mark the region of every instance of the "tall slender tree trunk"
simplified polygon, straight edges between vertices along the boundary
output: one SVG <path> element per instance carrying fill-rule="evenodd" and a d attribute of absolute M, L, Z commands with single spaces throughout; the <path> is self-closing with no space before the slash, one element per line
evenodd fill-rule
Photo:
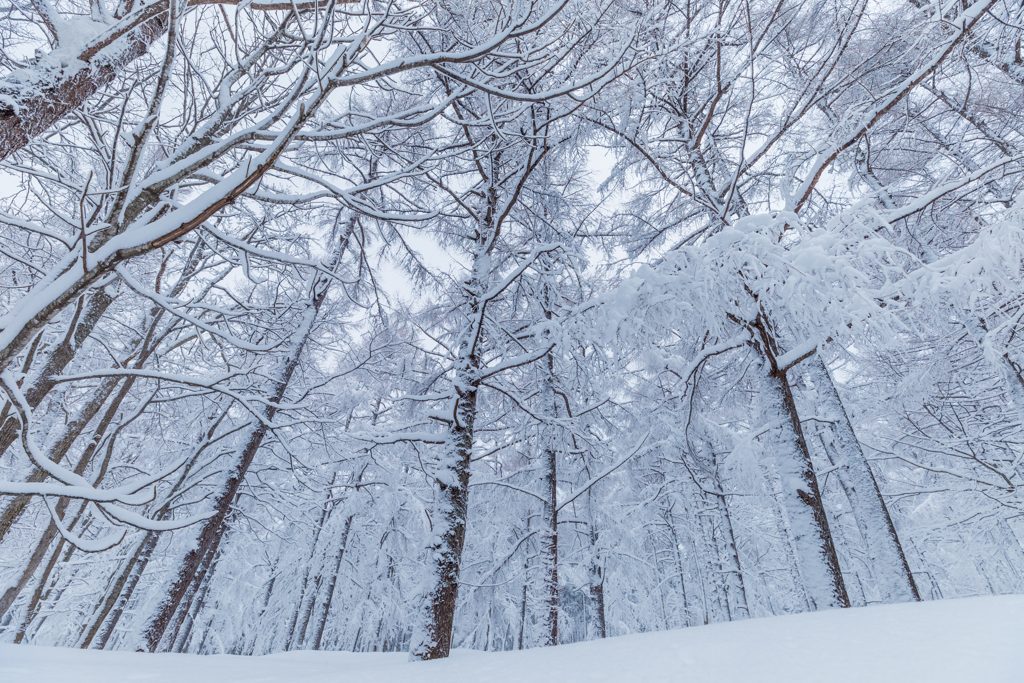
<path fill-rule="evenodd" d="M 776 364 L 777 347 L 765 321 L 759 317 L 755 329 L 761 338 L 754 343 L 761 356 L 761 387 L 760 396 L 762 421 L 768 428 L 766 450 L 775 457 L 782 488 L 782 499 L 790 524 L 790 531 L 804 585 L 813 610 L 849 606 L 849 600 L 842 576 L 816 477 L 792 393 L 783 369 Z"/>
<path fill-rule="evenodd" d="M 690 627 L 690 608 L 688 595 L 686 586 L 685 565 L 684 559 L 682 553 L 681 543 L 676 530 L 674 520 L 674 516 L 670 510 L 663 510 L 663 518 L 669 530 L 672 540 L 677 574 L 680 587 L 680 593 L 682 600 L 682 620 L 681 627 Z"/>
<path fill-rule="evenodd" d="M 308 558 L 303 567 L 303 576 L 300 586 L 299 600 L 295 606 L 289 625 L 288 634 L 284 650 L 291 650 L 294 645 L 301 647 L 316 596 L 316 592 L 310 590 L 309 581 L 313 562 L 316 556 L 320 535 L 329 518 L 329 508 L 332 489 L 328 488 L 326 496 L 314 534 Z M 300 613 L 303 617 L 300 623 Z M 302 635 L 297 635 L 300 629 Z"/>
<path fill-rule="evenodd" d="M 840 475 L 846 482 L 847 492 L 856 522 L 864 540 L 867 553 L 878 588 L 885 602 L 920 601 L 920 595 L 888 509 L 884 502 L 876 479 L 857 439 L 846 411 L 819 351 L 803 363 L 818 394 L 817 404 L 831 422 L 832 443 L 839 461 L 834 464 L 841 466 Z"/>
<path fill-rule="evenodd" d="M 23 392 L 26 401 L 30 408 L 36 408 L 54 387 L 57 383 L 54 378 L 62 373 L 88 338 L 114 299 L 107 290 L 107 286 L 95 288 L 88 296 L 80 299 L 64 337 L 49 351 L 44 364 Z M 20 429 L 20 423 L 16 417 L 7 417 L 10 406 L 6 405 L 0 417 L 0 453 L 5 452 L 12 444 L 17 437 Z"/>
<path fill-rule="evenodd" d="M 59 462 L 67 453 L 75 441 L 99 412 L 107 400 L 122 381 L 122 377 L 108 377 L 103 380 L 90 399 L 79 409 L 75 415 L 62 429 L 49 451 L 48 457 L 55 462 Z M 18 521 L 33 498 L 28 495 L 20 495 L 14 497 L 0 517 L 0 543 Z M 122 390 L 109 408 L 104 420 L 96 428 L 97 436 L 101 435 L 116 414 L 123 399 L 134 384 L 134 378 L 130 377 L 124 381 Z M 41 483 L 49 476 L 42 470 L 37 468 L 25 479 L 29 483 Z M 83 458 L 88 464 L 99 443 L 99 438 L 94 438 L 87 447 Z"/>
<path fill-rule="evenodd" d="M 261 610 L 253 622 L 247 626 L 252 629 L 252 635 L 248 638 L 245 631 L 242 633 L 234 650 L 233 654 L 253 655 L 255 651 L 257 641 L 263 627 L 263 621 L 266 615 L 274 589 L 275 584 L 278 576 L 277 567 L 277 559 L 270 568 L 269 579 L 264 593 Z"/>
<path fill-rule="evenodd" d="M 540 646 L 553 646 L 559 643 L 558 618 L 559 608 L 558 563 L 557 468 L 557 453 L 553 442 L 552 425 L 540 425 L 541 440 L 544 445 L 541 464 L 543 506 L 541 518 L 542 529 L 539 538 L 540 561 L 542 584 L 541 612 L 539 642 Z M 549 352 L 543 361 L 543 374 L 540 391 L 541 411 L 544 416 L 552 420 L 556 419 L 554 363 L 553 353 Z M 551 318 L 550 311 L 545 311 L 547 318 Z"/>
<path fill-rule="evenodd" d="M 492 185 L 487 194 L 488 214 L 479 224 L 471 273 L 464 285 L 468 310 L 468 322 L 457 339 L 451 414 L 442 456 L 433 477 L 436 487 L 431 539 L 427 546 L 427 572 L 420 597 L 421 604 L 410 647 L 410 660 L 430 660 L 448 657 L 451 648 L 461 559 L 466 532 L 470 471 L 477 403 L 480 363 L 478 350 L 492 266 L 491 254 L 497 235 L 496 225 L 497 193 Z"/>
<path fill-rule="evenodd" d="M 348 542 L 354 515 L 349 515 L 344 524 L 338 548 L 334 560 L 332 570 L 327 583 L 327 587 L 323 597 L 321 607 L 314 630 L 312 650 L 321 650 L 322 640 L 333 599 L 338 577 Z"/>
<path fill-rule="evenodd" d="M 131 598 L 159 540 L 159 533 L 148 530 L 114 583 L 101 604 L 100 610 L 88 628 L 79 646 L 86 650 L 95 640 L 98 649 L 104 649 Z"/>
<path fill-rule="evenodd" d="M 724 559 L 720 550 L 718 539 L 719 532 L 716 527 L 718 523 L 717 506 L 705 496 L 700 499 L 697 520 L 703 543 L 703 551 L 700 556 L 703 560 L 711 595 L 710 610 L 707 622 L 712 623 L 731 620 L 727 595 Z"/>
<path fill-rule="evenodd" d="M 589 490 L 587 494 L 589 520 L 587 533 L 590 551 L 590 557 L 588 567 L 589 598 L 591 606 L 590 631 L 590 637 L 603 638 L 607 637 L 604 588 L 604 569 L 599 547 L 599 533 L 592 507 L 591 494 Z"/>
<path fill-rule="evenodd" d="M 25 617 L 22 622 L 22 626 L 16 634 L 14 642 L 19 645 L 23 640 L 31 623 L 38 615 L 41 603 L 45 601 L 45 595 L 49 595 L 47 588 L 51 577 L 66 543 L 65 539 L 61 538 L 54 549 L 39 579 L 28 604 Z M 86 506 L 81 504 L 75 517 L 67 527 L 70 531 L 75 529 L 86 510 Z M 64 560 L 65 564 L 69 560 L 75 548 L 70 546 Z"/>
<path fill-rule="evenodd" d="M 111 635 L 133 594 L 159 541 L 159 532 L 147 531 L 133 554 L 99 606 L 96 614 L 90 625 L 84 629 L 79 647 L 86 650 L 96 638 L 97 649 L 104 649 Z M 159 520 L 166 519 L 177 494 L 187 480 L 192 469 L 202 454 L 211 444 L 217 429 L 227 415 L 227 411 L 220 410 L 209 418 L 213 422 L 201 437 L 192 456 L 186 464 L 163 504 L 154 517 Z"/>
<path fill-rule="evenodd" d="M 64 370 L 84 343 L 114 299 L 104 287 L 97 287 L 85 305 L 81 301 L 64 338 L 50 354 L 35 380 L 24 395 L 31 408 L 35 408 L 57 383 L 54 378 Z M 116 416 L 121 404 L 134 385 L 136 377 L 108 377 L 103 379 L 93 396 L 64 427 L 51 449 L 50 459 L 59 462 L 103 406 L 105 401 L 120 384 L 121 388 L 94 431 L 95 437 L 86 447 L 83 461 L 87 465 L 100 443 L 100 439 Z M 151 307 L 142 326 L 145 331 L 123 354 L 124 360 L 113 368 L 120 371 L 130 359 L 136 357 L 131 369 L 141 370 L 162 341 L 172 330 L 172 325 L 159 329 L 165 310 L 158 307 Z M 0 543 L 23 513 L 31 499 L 28 495 L 15 496 L 0 515 Z M 198 244 L 189 256 L 183 271 L 171 290 L 172 297 L 180 294 L 195 273 L 202 254 Z M 0 429 L 0 454 L 9 447 L 20 431 L 20 422 L 15 418 L 9 418 Z M 27 483 L 42 483 L 48 476 L 43 470 L 36 468 L 27 479 Z"/>
<path fill-rule="evenodd" d="M 730 619 L 744 619 L 749 618 L 749 613 L 744 576 L 740 562 L 730 515 L 726 500 L 724 495 L 714 495 L 711 502 L 717 509 L 717 517 L 716 534 L 719 555 L 722 559 L 722 570 L 727 602 L 730 606 Z"/>
<path fill-rule="evenodd" d="M 67 425 L 46 456 L 57 463 L 64 457 L 76 438 L 97 413 L 119 382 L 120 378 L 109 378 L 102 383 L 96 395 L 85 405 Z M 49 546 L 58 533 L 57 525 L 51 520 L 18 581 L 0 596 L 0 617 L 4 616 L 37 569 Z M 101 438 L 117 413 L 131 386 L 133 378 L 129 378 L 124 384 L 121 391 L 111 404 L 96 430 L 96 437 L 88 445 L 76 465 L 74 473 L 83 476 L 91 463 Z M 15 523 L 23 512 L 28 501 L 22 501 L 19 495 L 4 512 L 11 512 L 10 523 Z M 58 516 L 62 516 L 70 500 L 62 497 L 55 506 Z M 97 477 L 97 484 L 105 472 L 105 467 Z M 6 529 L 0 529 L 1 540 Z"/>
<path fill-rule="evenodd" d="M 229 514 L 245 476 L 268 431 L 268 423 L 272 422 L 314 327 L 320 309 L 333 279 L 315 272 L 308 284 L 308 298 L 299 325 L 278 365 L 276 376 L 270 389 L 269 403 L 262 412 L 262 419 L 249 431 L 235 463 L 213 504 L 213 515 L 202 524 L 196 546 L 185 555 L 167 592 L 142 635 L 145 646 L 150 652 L 156 652 L 166 631 L 173 625 L 176 631 L 183 617 L 174 618 L 183 602 L 186 609 L 198 590 L 199 584 L 213 565 L 222 539 L 229 525 Z M 340 262 L 355 225 L 354 216 L 348 223 L 347 230 L 336 249 L 329 268 L 333 271 Z"/>

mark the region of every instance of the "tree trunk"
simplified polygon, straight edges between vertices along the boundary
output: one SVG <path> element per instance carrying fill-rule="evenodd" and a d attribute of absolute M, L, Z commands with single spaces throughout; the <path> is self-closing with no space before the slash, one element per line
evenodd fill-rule
<path fill-rule="evenodd" d="M 838 456 L 839 474 L 845 480 L 847 492 L 856 522 L 864 540 L 872 571 L 883 600 L 887 602 L 920 601 L 920 595 L 888 510 L 885 504 L 873 473 L 856 437 L 845 409 L 819 351 L 803 363 L 817 392 L 819 406 L 831 422 L 832 444 Z"/>
<path fill-rule="evenodd" d="M 541 466 L 543 507 L 541 519 L 542 528 L 539 537 L 539 547 L 542 588 L 539 646 L 553 646 L 559 643 L 558 619 L 559 607 L 558 568 L 557 466 L 557 455 L 553 441 L 552 426 L 541 424 L 539 428 L 544 447 Z M 549 352 L 545 357 L 540 399 L 542 415 L 552 420 L 556 419 L 554 363 L 553 353 Z M 546 311 L 548 320 L 552 315 Z"/>
<path fill-rule="evenodd" d="M 98 614 L 84 635 L 79 647 L 86 649 L 98 635 L 97 649 L 103 649 L 108 641 L 146 568 L 159 540 L 159 533 L 151 531 L 147 531 L 132 557 L 126 564 L 124 569 L 109 591 L 99 610 Z M 184 468 L 155 517 L 160 520 L 165 519 L 169 513 L 177 493 L 187 480 L 192 468 L 200 456 L 212 442 L 215 433 L 221 422 L 227 415 L 227 411 L 220 411 L 209 417 L 213 423 L 201 438 L 192 457 Z M 104 621 L 111 614 L 109 622 L 103 627 Z"/>
<path fill-rule="evenodd" d="M 94 398 L 82 408 L 73 420 L 67 424 L 60 437 L 47 455 L 52 461 L 60 462 L 75 439 L 101 407 L 121 378 L 107 378 Z M 6 613 L 38 567 L 48 547 L 58 532 L 56 524 L 51 520 L 17 583 L 0 596 L 0 618 Z M 133 378 L 128 378 L 121 391 L 109 407 L 96 432 L 96 436 L 85 449 L 74 470 L 75 474 L 82 476 L 88 468 L 103 435 L 119 409 L 121 403 L 131 387 Z M 14 524 L 24 510 L 28 500 L 22 501 L 23 496 L 17 496 L 5 512 L 5 516 L 10 512 L 10 525 Z M 63 515 L 70 501 L 62 497 L 57 503 L 55 509 L 58 515 Z M 0 528 L 0 541 L 10 526 L 5 529 Z M 97 485 L 106 470 L 102 470 L 96 480 Z M 43 472 L 37 469 L 32 475 Z"/>
<path fill-rule="evenodd" d="M 720 551 L 718 540 L 719 532 L 717 528 L 717 507 L 713 502 L 710 506 L 706 496 L 702 496 L 699 500 L 697 514 L 697 524 L 700 530 L 703 542 L 703 550 L 701 554 L 705 567 L 705 571 L 711 590 L 711 611 L 708 615 L 707 622 L 712 623 L 731 620 L 726 585 L 724 559 Z"/>
<path fill-rule="evenodd" d="M 759 318 L 756 329 L 761 338 L 755 345 L 762 357 L 760 402 L 762 421 L 768 428 L 765 450 L 775 457 L 782 487 L 782 501 L 790 521 L 790 533 L 795 547 L 799 567 L 812 610 L 850 606 L 812 463 L 792 394 L 783 369 L 778 368 L 775 359 L 777 352 L 774 340 L 767 330 L 767 324 Z"/>
<path fill-rule="evenodd" d="M 589 515 L 588 538 L 590 549 L 590 560 L 588 568 L 589 597 L 591 604 L 590 637 L 603 638 L 607 637 L 605 610 L 603 566 L 598 544 L 599 534 L 593 512 L 589 490 L 587 494 Z"/>
<path fill-rule="evenodd" d="M 291 344 L 280 361 L 277 376 L 271 389 L 270 402 L 263 410 L 262 419 L 250 430 L 236 462 L 213 504 L 214 514 L 204 522 L 198 536 L 197 546 L 185 555 L 164 598 L 143 634 L 145 646 L 151 652 L 155 652 L 168 628 L 175 622 L 180 625 L 181 619 L 175 620 L 174 615 L 185 600 L 185 610 L 199 587 L 199 583 L 212 566 L 222 539 L 228 527 L 230 511 L 246 474 L 268 431 L 267 423 L 272 422 L 315 324 L 320 309 L 333 279 L 315 272 L 308 283 L 309 296 L 299 326 L 293 335 Z M 340 262 L 355 225 L 353 216 L 333 256 L 329 269 L 333 271 Z"/>
<path fill-rule="evenodd" d="M 65 545 L 65 539 L 61 538 L 58 543 L 45 567 L 29 602 L 21 627 L 16 635 L 14 642 L 19 645 L 23 640 L 31 623 L 38 614 L 41 603 L 45 601 L 50 592 L 47 588 L 50 578 Z M 86 510 L 86 506 L 82 504 L 71 524 L 67 525 L 69 530 L 75 528 Z M 64 559 L 65 563 L 69 560 L 75 548 L 71 545 Z"/>
<path fill-rule="evenodd" d="M 104 649 L 135 589 L 159 540 L 159 534 L 148 530 L 132 556 L 111 588 L 102 604 L 100 611 L 93 621 L 79 647 L 86 650 L 95 638 L 98 649 Z M 109 621 L 103 625 L 109 614 Z"/>
<path fill-rule="evenodd" d="M 477 351 L 492 268 L 491 253 L 498 229 L 490 222 L 497 206 L 497 193 L 492 186 L 487 195 L 489 218 L 479 224 L 472 269 L 468 280 L 464 284 L 469 321 L 457 340 L 452 404 L 443 454 L 433 477 L 436 485 L 431 539 L 427 546 L 427 575 L 424 580 L 418 622 L 414 628 L 410 651 L 410 660 L 430 660 L 448 657 L 451 648 L 461 559 L 466 531 L 470 470 L 477 405 L 480 363 Z"/>
<path fill-rule="evenodd" d="M 688 597 L 686 588 L 685 567 L 681 547 L 681 543 L 678 537 L 674 522 L 674 516 L 670 510 L 663 510 L 663 518 L 669 530 L 672 539 L 676 569 L 680 587 L 680 592 L 682 600 L 682 620 L 681 627 L 690 627 L 690 610 Z"/>
<path fill-rule="evenodd" d="M 718 543 L 718 552 L 722 560 L 722 570 L 727 603 L 730 607 L 730 619 L 744 619 L 749 618 L 749 614 L 744 577 L 740 563 L 732 524 L 726 500 L 724 495 L 711 496 L 717 512 L 716 538 Z"/>
<path fill-rule="evenodd" d="M 472 358 L 461 358 L 457 370 L 457 385 L 460 389 L 454 413 L 455 418 L 449 427 L 444 455 L 434 478 L 437 485 L 437 499 L 435 505 L 433 541 L 429 545 L 427 554 L 430 574 L 424 600 L 424 612 L 409 655 L 412 660 L 429 660 L 447 657 L 450 651 L 458 589 L 460 562 L 465 539 L 470 469 L 477 398 L 475 354 Z"/>
<path fill-rule="evenodd" d="M 313 639 L 313 650 L 320 650 L 324 631 L 333 599 L 338 576 L 347 546 L 354 515 L 349 515 L 344 524 L 338 549 L 335 559 L 332 573 L 330 575 L 315 628 Z"/>
<path fill-rule="evenodd" d="M 328 488 L 327 495 L 322 507 L 318 525 L 314 532 L 308 559 L 304 566 L 298 603 L 296 604 L 288 630 L 288 635 L 285 646 L 286 651 L 292 649 L 297 633 L 297 628 L 301 629 L 302 635 L 298 637 L 297 645 L 301 647 L 313 606 L 307 602 L 315 601 L 315 592 L 309 591 L 309 581 L 312 563 L 316 555 L 319 537 L 329 518 L 328 508 L 332 490 Z M 300 614 L 304 615 L 300 627 L 299 622 Z"/>

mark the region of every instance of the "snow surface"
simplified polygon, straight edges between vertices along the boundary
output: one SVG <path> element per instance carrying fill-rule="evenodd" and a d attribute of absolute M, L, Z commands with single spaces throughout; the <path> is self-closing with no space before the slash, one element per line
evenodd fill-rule
<path fill-rule="evenodd" d="M 920 683 L 1024 682 L 1024 596 L 1014 595 L 880 606 L 777 617 L 613 638 L 607 640 L 507 653 L 457 651 L 447 661 L 408 663 L 404 653 L 366 654 L 319 652 L 289 652 L 259 657 L 211 656 L 88 651 L 0 644 L 0 682 L 9 683 L 414 683 L 606 682 L 627 683 L 659 682 L 740 683 L 784 681 L 788 683 Z"/>

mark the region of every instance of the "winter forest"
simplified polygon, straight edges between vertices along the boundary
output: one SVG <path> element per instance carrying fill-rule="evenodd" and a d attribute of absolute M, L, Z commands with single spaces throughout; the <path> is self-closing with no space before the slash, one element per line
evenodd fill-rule
<path fill-rule="evenodd" d="M 445 659 L 453 648 L 512 650 L 832 608 L 1024 592 L 1024 155 L 1024 4 L 1002 0 L 0 0 L 0 642 L 108 650 L 256 655 L 287 650 L 406 651 L 413 660 Z"/>

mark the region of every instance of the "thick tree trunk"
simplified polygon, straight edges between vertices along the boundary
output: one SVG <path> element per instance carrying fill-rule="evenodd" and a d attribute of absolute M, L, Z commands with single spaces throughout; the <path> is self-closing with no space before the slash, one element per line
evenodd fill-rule
<path fill-rule="evenodd" d="M 777 352 L 774 340 L 763 321 L 759 320 L 757 330 L 761 338 L 756 346 L 762 357 L 760 402 L 762 421 L 768 428 L 766 450 L 774 456 L 782 486 L 782 499 L 790 524 L 790 533 L 796 552 L 798 565 L 812 610 L 849 606 L 849 601 L 809 452 L 803 433 L 793 396 L 783 369 L 778 368 L 775 359 Z"/>
<path fill-rule="evenodd" d="M 817 392 L 819 408 L 831 422 L 832 442 L 838 457 L 837 465 L 841 466 L 840 476 L 844 478 L 852 510 L 862 536 L 878 589 L 884 602 L 920 601 L 920 595 L 888 509 L 885 504 L 873 473 L 853 430 L 851 423 L 828 370 L 818 352 L 803 363 Z"/>
<path fill-rule="evenodd" d="M 431 539 L 427 546 L 427 575 L 422 583 L 421 603 L 411 642 L 410 660 L 430 660 L 448 657 L 451 648 L 461 559 L 466 533 L 470 471 L 477 406 L 480 363 L 477 348 L 481 336 L 483 319 L 492 266 L 491 253 L 498 230 L 492 222 L 497 205 L 497 193 L 492 187 L 487 195 L 488 208 L 487 217 L 479 225 L 471 274 L 464 284 L 469 321 L 457 339 L 452 404 L 443 454 L 433 477 L 436 485 Z"/>
<path fill-rule="evenodd" d="M 460 564 L 465 538 L 468 501 L 468 490 L 477 398 L 476 357 L 461 358 L 457 371 L 457 385 L 460 389 L 442 460 L 435 476 L 437 486 L 435 508 L 433 519 L 433 540 L 428 547 L 428 572 L 426 591 L 422 597 L 424 613 L 414 635 L 409 657 L 414 660 L 429 660 L 447 657 L 450 652 L 457 596 Z"/>
<path fill-rule="evenodd" d="M 37 93 L 30 97 L 23 97 L 24 83 L 38 77 L 37 68 L 30 67 L 7 75 L 0 83 L 0 94 L 8 96 L 3 99 L 10 104 L 0 107 L 0 160 L 4 159 L 72 111 L 81 106 L 85 100 L 114 79 L 120 69 L 144 54 L 152 43 L 168 30 L 167 9 L 168 3 L 164 1 L 144 8 L 137 15 L 145 14 L 149 19 L 133 30 L 126 30 L 123 49 L 102 51 L 98 55 L 91 45 L 74 59 L 75 64 L 85 63 L 83 68 L 65 68 L 52 75 L 45 86 L 37 89 Z M 116 55 L 110 59 L 107 54 Z"/>
<path fill-rule="evenodd" d="M 146 4 L 127 2 L 128 11 L 114 26 L 106 26 L 71 59 L 64 58 L 59 68 L 49 56 L 40 63 L 6 74 L 0 81 L 0 161 L 23 147 L 54 124 L 79 107 L 91 96 L 115 79 L 118 73 L 147 52 L 150 46 L 165 34 L 170 26 L 168 0 L 159 0 Z M 261 2 L 256 0 L 245 7 L 257 11 L 322 9 L 323 5 L 313 2 Z M 238 5 L 240 0 L 190 0 L 189 6 L 208 4 Z M 356 0 L 338 0 L 342 3 L 350 3 Z"/>

